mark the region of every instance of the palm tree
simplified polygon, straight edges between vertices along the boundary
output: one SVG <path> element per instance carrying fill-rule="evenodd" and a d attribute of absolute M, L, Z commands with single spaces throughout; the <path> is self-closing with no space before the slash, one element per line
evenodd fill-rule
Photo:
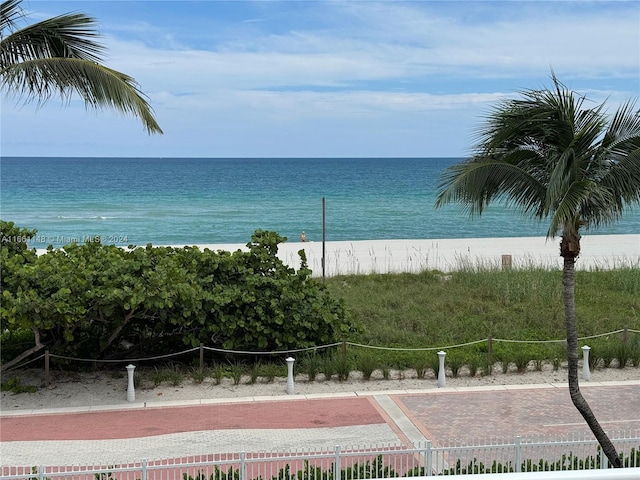
<path fill-rule="evenodd" d="M 442 175 L 436 202 L 436 208 L 452 202 L 460 203 L 471 216 L 480 215 L 492 201 L 501 201 L 534 218 L 550 220 L 547 239 L 561 235 L 560 255 L 563 259 L 563 275 L 562 280 L 566 331 L 569 392 L 573 403 L 585 420 L 613 466 L 621 467 L 621 461 L 615 449 L 580 392 L 578 380 L 578 345 L 575 306 L 575 262 L 580 253 L 580 229 L 609 224 L 620 218 L 624 209 L 632 204 L 640 204 L 640 112 L 635 111 L 635 101 L 628 101 L 620 106 L 610 119 L 605 113 L 604 103 L 591 108 L 584 108 L 585 98 L 567 89 L 553 74 L 554 89 L 520 91 L 521 98 L 504 100 L 488 114 L 485 126 L 480 131 L 472 157 L 448 168 Z"/>
<path fill-rule="evenodd" d="M 69 100 L 74 92 L 79 94 L 87 107 L 96 108 L 111 107 L 123 113 L 139 117 L 148 133 L 163 133 L 155 119 L 150 106 L 132 77 L 102 65 L 101 55 L 105 49 L 97 40 L 99 34 L 94 28 L 96 20 L 81 13 L 71 13 L 58 16 L 18 29 L 18 23 L 25 15 L 20 6 L 21 0 L 7 0 L 0 5 L 0 85 L 7 95 L 23 99 L 25 103 L 36 101 L 41 105 L 54 96 Z"/>

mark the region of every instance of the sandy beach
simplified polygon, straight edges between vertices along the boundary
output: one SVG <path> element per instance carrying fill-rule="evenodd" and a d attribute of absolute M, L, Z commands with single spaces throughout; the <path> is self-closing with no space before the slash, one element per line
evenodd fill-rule
<path fill-rule="evenodd" d="M 379 273 L 413 273 L 426 270 L 453 271 L 462 267 L 475 267 L 500 268 L 506 260 L 514 269 L 533 266 L 548 268 L 562 268 L 562 259 L 559 255 L 560 238 L 550 239 L 543 237 L 506 237 L 496 238 L 431 239 L 326 241 L 324 247 L 326 276 Z M 584 235 L 581 242 L 582 250 L 576 264 L 576 269 L 608 269 L 621 266 L 640 267 L 640 234 L 622 234 L 618 235 Z M 278 257 L 286 264 L 297 269 L 300 265 L 299 251 L 304 249 L 308 264 L 315 276 L 323 276 L 323 243 L 319 241 L 287 241 L 279 246 Z M 247 250 L 246 244 L 196 244 L 201 249 L 229 251 Z M 39 255 L 47 253 L 45 249 L 36 249 Z M 186 245 L 169 245 L 180 249 Z"/>
<path fill-rule="evenodd" d="M 437 270 L 448 272 L 464 266 L 477 267 L 502 267 L 503 257 L 515 268 L 534 266 L 562 268 L 562 260 L 559 254 L 559 238 L 548 240 L 544 237 L 516 237 L 510 238 L 421 239 L 415 240 L 326 241 L 325 246 L 325 275 L 358 274 L 400 272 L 416 272 L 426 270 Z M 576 264 L 577 269 L 610 268 L 622 265 L 640 266 L 640 234 L 627 235 L 584 235 L 582 239 L 582 252 Z M 322 276 L 323 245 L 321 241 L 287 242 L 279 246 L 278 256 L 289 266 L 299 268 L 298 251 L 304 249 L 308 264 L 316 276 Z M 233 251 L 247 249 L 243 244 L 198 245 L 213 250 Z"/>

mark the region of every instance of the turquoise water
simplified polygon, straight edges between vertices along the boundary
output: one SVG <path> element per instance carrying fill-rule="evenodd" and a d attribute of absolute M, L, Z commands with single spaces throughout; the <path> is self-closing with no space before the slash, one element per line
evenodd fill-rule
<path fill-rule="evenodd" d="M 470 220 L 456 205 L 436 210 L 434 204 L 438 178 L 443 169 L 460 160 L 451 158 L 347 159 L 290 159 L 30 158 L 3 157 L 0 161 L 1 218 L 38 231 L 38 236 L 32 246 L 44 249 L 48 243 L 56 246 L 97 236 L 105 243 L 127 244 L 182 245 L 222 243 L 247 243 L 255 229 L 274 230 L 296 242 L 302 230 L 310 241 L 322 239 L 322 197 L 326 203 L 326 240 L 345 240 L 496 237 L 540 236 L 546 233 L 545 225 L 525 219 L 500 205 L 490 209 L 481 218 Z M 592 232 L 597 234 L 640 233 L 640 209 L 636 208 L 617 224 Z"/>

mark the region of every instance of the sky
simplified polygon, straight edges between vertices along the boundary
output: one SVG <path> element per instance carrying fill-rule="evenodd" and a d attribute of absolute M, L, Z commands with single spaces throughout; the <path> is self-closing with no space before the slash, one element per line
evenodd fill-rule
<path fill-rule="evenodd" d="M 498 102 L 526 89 L 549 88 L 552 70 L 567 87 L 586 97 L 588 106 L 606 102 L 611 111 L 627 99 L 640 96 L 640 1 L 575 2 L 571 1 L 398 1 L 340 0 L 310 1 L 151 1 L 49 1 L 22 0 L 28 23 L 79 10 L 97 19 L 102 43 L 108 48 L 104 64 L 134 77 L 147 98 L 165 135 L 147 135 L 138 119 L 109 110 L 89 111 L 77 97 L 68 103 L 56 98 L 41 106 L 2 95 L 0 144 L 2 156 L 205 157 L 463 157 L 470 154 L 484 118 Z"/>

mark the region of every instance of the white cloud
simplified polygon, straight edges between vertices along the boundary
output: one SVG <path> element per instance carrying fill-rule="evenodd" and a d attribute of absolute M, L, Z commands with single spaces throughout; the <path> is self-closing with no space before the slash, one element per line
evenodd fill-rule
<path fill-rule="evenodd" d="M 536 88 L 547 82 L 551 67 L 570 86 L 599 102 L 607 98 L 614 103 L 639 92 L 640 50 L 639 11 L 637 2 L 596 9 L 596 4 L 581 4 L 585 9 L 552 2 L 369 2 L 342 1 L 305 4 L 305 21 L 294 28 L 274 28 L 276 15 L 267 15 L 272 5 L 282 9 L 284 4 L 258 3 L 254 22 L 243 21 L 212 33 L 209 42 L 200 41 L 195 49 L 178 27 L 122 17 L 104 40 L 109 50 L 108 65 L 134 77 L 149 96 L 166 136 L 148 139 L 136 119 L 124 120 L 109 112 L 95 116 L 74 105 L 63 112 L 51 105 L 36 113 L 34 121 L 26 119 L 35 109 L 3 109 L 3 143 L 13 155 L 24 151 L 34 135 L 26 135 L 26 124 L 41 128 L 42 144 L 62 151 L 71 146 L 58 140 L 72 127 L 83 140 L 77 148 L 114 154 L 183 155 L 306 155 L 356 155 L 393 154 L 394 147 L 402 155 L 459 155 L 468 149 L 471 133 L 491 104 L 521 88 Z"/>
<path fill-rule="evenodd" d="M 543 9 L 541 13 L 494 23 L 466 22 L 460 18 L 434 13 L 421 5 L 410 7 L 393 3 L 341 2 L 332 4 L 336 12 L 361 20 L 351 31 L 344 28 L 298 31 L 275 35 L 268 32 L 227 41 L 209 50 L 181 49 L 176 33 L 166 34 L 174 45 L 169 48 L 154 48 L 112 37 L 108 40 L 112 65 L 131 73 L 151 89 L 211 90 L 216 88 L 263 89 L 288 87 L 293 88 L 359 86 L 364 82 L 387 82 L 397 88 L 402 88 L 401 81 L 409 79 L 431 85 L 449 77 L 469 79 L 519 78 L 546 75 L 552 66 L 560 77 L 619 78 L 637 77 L 640 66 L 640 35 L 637 15 L 616 16 L 567 10 L 559 17 Z"/>

